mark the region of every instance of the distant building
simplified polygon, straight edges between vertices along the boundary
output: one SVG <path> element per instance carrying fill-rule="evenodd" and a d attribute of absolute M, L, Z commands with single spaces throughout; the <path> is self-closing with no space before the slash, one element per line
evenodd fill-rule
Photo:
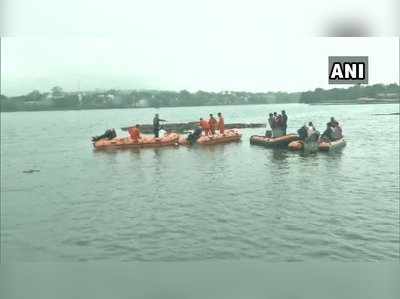
<path fill-rule="evenodd" d="M 145 99 L 141 99 L 136 103 L 136 107 L 148 107 L 149 105 L 148 101 Z"/>

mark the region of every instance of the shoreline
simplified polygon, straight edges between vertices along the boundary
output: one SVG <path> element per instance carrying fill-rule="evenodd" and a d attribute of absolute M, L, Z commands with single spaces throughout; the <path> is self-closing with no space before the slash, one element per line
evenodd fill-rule
<path fill-rule="evenodd" d="M 219 106 L 248 106 L 275 105 L 280 104 L 284 105 L 289 104 L 300 104 L 316 106 L 321 105 L 321 106 L 332 105 L 365 105 L 372 104 L 376 105 L 383 104 L 400 104 L 400 101 L 372 101 L 370 102 L 361 102 L 363 103 L 357 102 L 327 102 L 309 103 L 293 102 L 271 103 L 249 104 L 233 104 L 227 105 L 223 104 L 219 105 L 207 105 L 185 106 L 172 106 L 150 107 L 107 107 L 85 108 L 77 108 L 55 109 L 38 109 L 16 110 L 8 110 L 4 111 L 0 109 L 1 113 L 29 112 L 41 112 L 64 111 L 76 111 L 99 110 L 108 110 L 131 109 L 150 109 L 173 108 L 182 108 L 201 107 L 214 106 L 212 107 Z"/>

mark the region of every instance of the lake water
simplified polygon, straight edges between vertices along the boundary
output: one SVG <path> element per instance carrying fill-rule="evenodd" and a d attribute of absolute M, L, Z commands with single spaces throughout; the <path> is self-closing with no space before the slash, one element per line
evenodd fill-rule
<path fill-rule="evenodd" d="M 375 116 L 371 114 L 399 112 L 399 105 L 348 105 L 314 106 L 298 104 L 109 110 L 1 113 L 1 261 L 90 261 L 99 260 L 122 261 L 177 261 L 257 259 L 268 261 L 354 261 L 399 260 L 399 117 L 392 115 Z M 293 132 L 306 121 L 312 120 L 321 132 L 330 116 L 335 116 L 342 124 L 347 146 L 341 151 L 306 156 L 285 150 L 273 150 L 248 144 L 250 135 L 263 133 L 263 129 L 244 129 L 242 142 L 211 147 L 126 150 L 94 152 L 89 138 L 111 127 L 117 128 L 137 123 L 151 123 L 154 112 L 172 122 L 192 121 L 222 110 L 226 122 L 266 122 L 266 113 L 285 109 L 289 116 L 289 132 Z M 37 168 L 40 172 L 22 173 Z"/>

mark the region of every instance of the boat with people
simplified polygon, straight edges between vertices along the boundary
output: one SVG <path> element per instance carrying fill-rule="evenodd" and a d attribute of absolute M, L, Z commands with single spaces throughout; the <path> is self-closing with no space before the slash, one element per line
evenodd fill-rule
<path fill-rule="evenodd" d="M 316 149 L 320 151 L 331 151 L 337 149 L 343 148 L 346 144 L 345 138 L 341 138 L 341 139 L 333 141 L 320 141 L 316 143 Z M 301 150 L 308 151 L 312 151 L 306 146 L 310 146 L 307 143 L 302 140 L 292 141 L 288 146 L 288 148 L 293 151 L 303 151 Z"/>
<path fill-rule="evenodd" d="M 254 135 L 250 137 L 250 144 L 256 145 L 260 145 L 265 147 L 274 148 L 281 147 L 286 148 L 290 142 L 298 140 L 300 138 L 295 134 L 287 134 L 286 132 L 287 126 L 288 116 L 284 110 L 282 110 L 281 114 L 276 113 L 278 112 L 269 113 L 268 123 L 271 130 L 267 130 L 264 135 Z"/>
<path fill-rule="evenodd" d="M 181 135 L 179 139 L 179 144 L 182 145 L 192 145 L 195 143 L 201 145 L 210 145 L 223 144 L 232 142 L 236 142 L 241 140 L 242 135 L 238 130 L 234 129 L 229 129 L 231 130 L 225 130 L 223 134 L 217 133 L 213 135 L 202 135 L 198 137 L 198 139 L 193 142 L 190 139 L 190 134 L 189 136 L 185 136 Z"/>
<path fill-rule="evenodd" d="M 193 130 L 198 126 L 199 121 L 191 121 L 193 122 L 181 123 L 163 123 L 161 126 L 162 129 L 166 131 L 172 131 L 182 133 Z M 265 127 L 265 123 L 242 123 L 237 122 L 231 123 L 224 124 L 225 129 L 246 129 L 250 128 L 251 129 Z M 153 133 L 154 128 L 153 124 L 141 124 L 141 132 L 145 134 L 149 134 Z M 119 128 L 123 131 L 128 131 L 129 129 L 134 127 L 134 125 Z"/>
<path fill-rule="evenodd" d="M 293 151 L 303 151 L 307 152 L 324 151 L 328 151 L 344 147 L 346 143 L 343 136 L 341 127 L 340 127 L 338 122 L 332 116 L 330 120 L 326 125 L 326 128 L 322 135 L 320 136 L 318 131 L 315 128 L 311 121 L 308 125 L 304 124 L 298 131 L 299 139 L 288 144 L 288 148 Z"/>
<path fill-rule="evenodd" d="M 130 137 L 115 138 L 111 139 L 104 138 L 93 142 L 95 149 L 100 149 L 123 148 L 156 148 L 170 146 L 174 146 L 178 145 L 179 135 L 175 133 L 168 133 L 163 136 L 158 138 L 152 136 L 142 135 L 140 139 L 135 140 Z"/>

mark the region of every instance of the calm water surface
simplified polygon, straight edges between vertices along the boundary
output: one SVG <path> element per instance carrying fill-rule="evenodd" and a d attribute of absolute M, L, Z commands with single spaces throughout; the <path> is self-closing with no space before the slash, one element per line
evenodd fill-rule
<path fill-rule="evenodd" d="M 297 261 L 332 260 L 349 261 L 394 260 L 399 258 L 399 116 L 375 116 L 371 114 L 399 112 L 399 105 L 369 105 L 311 106 L 299 104 L 273 105 L 111 110 L 1 113 L 1 256 L 3 261 L 77 261 L 92 260 L 133 261 L 137 260 L 168 261 L 260 258 L 267 261 Z M 341 121 L 348 144 L 341 152 L 323 153 L 307 156 L 285 150 L 273 150 L 249 145 L 249 136 L 263 133 L 263 129 L 243 129 L 243 142 L 204 148 L 172 148 L 94 152 L 88 139 L 110 127 L 117 128 L 136 123 L 150 123 L 155 112 L 172 122 L 191 121 L 221 111 L 225 114 L 226 122 L 265 122 L 266 113 L 286 109 L 289 115 L 289 131 L 293 131 L 306 121 L 312 120 L 321 131 L 331 115 Z M 29 174 L 22 171 L 35 168 L 41 171 Z"/>

